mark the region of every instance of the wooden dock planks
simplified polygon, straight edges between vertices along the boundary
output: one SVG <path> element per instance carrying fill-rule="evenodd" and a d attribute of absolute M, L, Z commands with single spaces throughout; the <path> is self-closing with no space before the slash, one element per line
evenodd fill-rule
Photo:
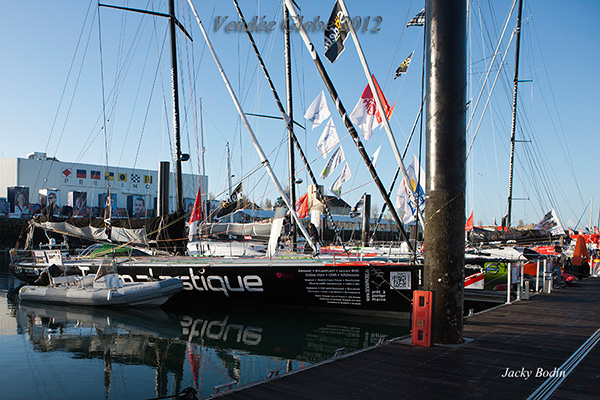
<path fill-rule="evenodd" d="M 413 347 L 402 341 L 395 341 L 304 370 L 220 396 L 223 399 L 444 399 L 452 398 L 461 399 L 527 398 L 547 377 L 535 377 L 538 370 L 548 373 L 561 366 L 600 326 L 600 278 L 590 278 L 573 287 L 556 290 L 550 295 L 539 295 L 527 300 L 495 308 L 466 319 L 464 337 L 473 341 L 456 347 L 436 346 L 429 348 Z M 598 344 L 558 388 L 553 398 L 569 399 L 600 398 L 600 346 Z M 530 377 L 503 377 L 507 370 L 513 372 L 531 371 Z"/>

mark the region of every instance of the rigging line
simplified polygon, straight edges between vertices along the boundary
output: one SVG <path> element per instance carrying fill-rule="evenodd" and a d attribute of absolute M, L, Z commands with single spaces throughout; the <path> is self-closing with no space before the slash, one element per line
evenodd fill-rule
<path fill-rule="evenodd" d="M 392 74 L 393 69 L 395 72 L 394 66 L 398 64 L 396 59 L 399 48 L 402 41 L 403 36 L 406 31 L 406 26 L 411 14 L 412 5 L 414 0 L 411 0 L 408 6 L 406 14 L 405 19 L 402 25 L 402 29 L 400 29 L 400 34 L 396 46 L 394 53 L 390 61 L 390 65 L 383 84 L 384 88 L 388 85 L 389 79 Z"/>
<path fill-rule="evenodd" d="M 583 198 L 575 170 L 573 164 L 567 140 L 565 134 L 562 122 L 551 82 L 542 51 L 540 51 L 540 55 L 544 69 L 546 80 L 547 81 L 554 107 L 554 114 L 550 112 L 549 108 L 542 89 L 540 85 L 540 91 L 550 119 L 555 130 L 555 132 L 560 144 L 559 130 L 562 135 L 563 140 L 562 143 L 562 149 L 565 156 L 565 160 L 571 171 L 571 175 L 576 185 L 582 205 L 583 203 Z M 532 17 L 531 19 L 535 38 L 538 44 L 538 48 L 541 49 L 541 46 L 539 42 L 539 36 L 536 28 L 535 21 Z M 557 117 L 560 129 L 557 129 L 554 119 L 554 115 Z"/>
<path fill-rule="evenodd" d="M 503 65 L 512 41 L 514 37 L 515 32 L 514 31 L 510 38 L 500 65 L 500 67 L 497 73 L 491 88 L 483 110 L 481 115 L 476 129 L 468 149 L 466 158 L 468 159 L 474 142 L 476 138 L 484 116 L 488 105 L 492 95 Z M 484 92 L 482 86 L 482 90 L 480 93 Z M 467 124 L 467 131 L 469 127 Z M 474 115 L 474 111 L 472 115 Z"/>
<path fill-rule="evenodd" d="M 100 61 L 101 84 L 102 98 L 103 126 L 104 136 L 105 153 L 106 167 L 106 173 L 108 173 L 109 160 L 108 151 L 108 138 L 107 131 L 106 108 L 105 87 L 102 43 L 101 18 L 100 5 L 98 2 L 98 26 Z M 107 185 L 107 199 L 110 195 L 110 182 L 108 179 L 104 179 Z M 110 221 L 112 214 L 112 207 L 108 207 L 108 218 Z"/>
<path fill-rule="evenodd" d="M 415 222 L 416 230 L 415 245 L 413 248 L 413 262 L 416 266 L 417 258 L 417 247 L 419 226 L 420 206 L 419 201 L 421 184 L 420 186 L 422 165 L 422 145 L 424 130 L 423 121 L 424 119 L 421 114 L 420 123 L 420 129 L 418 151 L 419 157 L 418 161 L 419 165 L 416 172 L 417 176 L 417 185 L 415 189 L 415 201 L 416 205 L 415 216 Z M 426 41 L 426 30 L 423 28 L 423 45 L 421 87 L 421 97 L 422 101 L 421 110 L 422 115 L 423 103 L 425 100 L 425 85 Z M 422 224 L 424 231 L 425 224 Z M 409 183 L 407 178 L 407 183 Z"/>
<path fill-rule="evenodd" d="M 67 75 L 59 101 L 59 102 L 50 131 L 50 133 L 45 147 L 45 151 L 48 151 L 49 146 L 54 129 L 57 122 L 59 113 L 68 85 L 69 79 L 71 75 L 79 48 L 86 24 L 87 24 L 90 11 L 94 2 L 95 1 L 91 0 L 89 5 L 80 32 L 75 49 L 74 54 L 73 54 Z M 88 35 L 88 41 L 91 34 L 93 23 L 90 27 L 90 32 Z"/>
<path fill-rule="evenodd" d="M 488 79 L 491 71 L 491 69 L 495 62 L 496 57 L 499 53 L 499 50 L 502 42 L 511 17 L 516 4 L 517 0 L 513 0 L 513 3 L 508 15 L 501 35 L 499 39 L 487 72 L 481 89 L 474 106 L 469 119 L 466 130 L 468 131 L 471 123 L 476 111 Z M 493 90 L 493 86 L 490 92 L 490 94 Z M 509 43 L 510 46 L 510 40 Z"/>
<path fill-rule="evenodd" d="M 49 147 L 56 123 L 57 123 L 59 114 L 71 74 L 79 48 L 86 24 L 88 23 L 89 12 L 92 6 L 93 2 L 90 2 L 80 33 L 78 40 L 71 62 L 67 76 L 55 115 L 44 151 L 47 152 Z M 73 103 L 84 63 L 82 62 L 85 58 L 90 41 L 93 28 L 93 23 L 90 24 L 87 40 L 76 82 L 63 126 L 55 152 L 55 156 L 66 127 L 66 125 Z M 49 176 L 56 157 L 53 157 L 46 175 L 44 182 L 47 182 Z M 41 169 L 40 167 L 35 180 L 34 187 L 36 187 L 39 181 L 41 173 Z M 95 16 L 95 11 L 94 14 L 90 20 L 91 22 Z"/>
<path fill-rule="evenodd" d="M 141 128 L 140 136 L 137 147 L 134 160 L 134 170 L 138 159 L 145 130 L 146 125 L 150 112 L 154 91 L 159 73 L 160 67 L 160 59 L 162 59 L 162 55 L 164 50 L 165 45 L 167 36 L 167 32 L 165 29 L 165 34 L 163 38 L 163 44 L 161 50 L 154 77 L 150 91 L 150 95 L 148 101 L 144 118 Z M 130 181 L 129 188 L 133 182 Z"/>
<path fill-rule="evenodd" d="M 147 61 L 150 53 L 151 47 L 150 43 L 147 49 L 146 55 L 141 72 L 139 73 L 139 77 L 138 85 L 132 107 L 130 114 L 130 116 L 123 143 L 124 144 L 121 150 L 120 157 L 119 155 L 118 165 L 121 165 L 124 152 L 126 147 L 127 139 L 131 130 L 131 126 L 133 121 L 134 112 L 138 102 L 139 95 L 141 91 L 143 79 L 148 62 Z M 137 161 L 139 150 L 139 144 L 138 146 L 138 151 L 135 156 L 133 167 L 137 166 Z M 143 137 L 143 129 L 141 134 Z"/>

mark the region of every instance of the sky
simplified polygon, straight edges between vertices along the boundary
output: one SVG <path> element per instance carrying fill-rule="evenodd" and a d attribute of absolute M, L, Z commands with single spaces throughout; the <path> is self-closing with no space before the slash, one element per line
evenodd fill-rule
<path fill-rule="evenodd" d="M 172 132 L 169 39 L 166 19 L 99 7 L 96 2 L 3 2 L 0 17 L 0 51 L 4 56 L 0 69 L 0 129 L 2 140 L 0 158 L 26 157 L 32 151 L 43 151 L 63 161 L 107 164 L 131 168 L 156 169 L 159 161 L 172 160 Z M 535 223 L 554 207 L 563 225 L 580 228 L 597 223 L 600 211 L 600 181 L 596 167 L 600 141 L 597 106 L 599 83 L 598 75 L 600 2 L 594 1 L 525 0 L 521 43 L 516 152 L 512 225 Z M 491 60 L 514 1 L 510 0 L 487 2 L 470 1 L 467 75 L 469 84 L 467 120 L 474 116 L 467 132 L 467 145 L 476 134 L 467 163 L 467 215 L 473 210 L 475 225 L 499 223 L 507 208 L 512 89 L 515 61 L 515 40 L 509 41 L 516 23 L 516 10 L 512 13 L 493 65 Z M 229 148 L 233 186 L 242 180 L 245 194 L 258 204 L 278 197 L 244 129 L 187 3 L 176 0 L 177 15 L 194 41 L 177 32 L 183 152 L 192 157 L 183 167 L 184 172 L 199 172 L 202 135 L 204 139 L 204 164 L 212 197 L 223 199 L 227 190 L 227 144 Z M 397 146 L 403 151 L 420 106 L 424 28 L 405 26 L 424 6 L 420 1 L 345 1 L 358 27 L 359 39 L 371 69 L 389 102 L 396 104 L 390 122 Z M 246 113 L 280 115 L 244 32 L 227 31 L 228 24 L 238 19 L 232 2 L 214 0 L 194 3 Z M 305 128 L 295 130 L 317 176 L 327 161 L 317 153 L 316 144 L 326 123 L 313 130 L 302 116 L 311 102 L 325 87 L 298 33 L 293 31 L 291 41 L 294 107 L 294 119 Z M 281 2 L 240 1 L 246 20 L 275 21 L 274 30 L 253 33 L 281 98 L 285 98 L 285 88 Z M 310 25 L 309 34 L 348 112 L 354 108 L 367 83 L 353 42 L 347 39 L 344 52 L 333 65 L 324 58 L 323 32 Z M 371 193 L 373 206 L 379 210 L 384 203 L 330 99 L 326 98 L 353 177 L 342 188 L 342 199 L 353 206 L 364 193 Z M 289 186 L 285 127 L 280 120 L 250 117 L 250 124 L 283 186 Z M 365 146 L 370 156 L 381 146 L 377 169 L 383 183 L 389 187 L 397 166 L 386 132 L 378 127 Z M 298 1 L 305 22 L 328 20 L 334 2 Z M 408 148 L 405 166 L 419 151 L 425 166 L 425 132 L 418 126 Z M 167 12 L 166 1 L 114 1 L 109 4 Z M 296 168 L 303 182 L 296 185 L 297 197 L 305 193 L 310 179 L 297 155 Z M 394 80 L 394 71 L 410 53 L 414 54 L 407 74 Z M 341 172 L 343 164 L 321 183 L 327 190 Z M 498 79 L 486 105 L 496 74 Z M 489 68 L 489 78 L 481 91 Z"/>

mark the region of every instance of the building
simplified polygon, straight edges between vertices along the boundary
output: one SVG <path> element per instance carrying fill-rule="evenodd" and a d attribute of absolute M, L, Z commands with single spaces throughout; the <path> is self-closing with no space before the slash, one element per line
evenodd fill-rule
<path fill-rule="evenodd" d="M 158 174 L 156 170 L 137 169 L 69 162 L 62 162 L 53 157 L 48 157 L 45 153 L 35 152 L 24 158 L 0 159 L 0 197 L 6 194 L 6 199 L 3 203 L 12 216 L 18 217 L 35 213 L 45 208 L 54 210 L 52 214 L 61 214 L 65 216 L 96 216 L 104 208 L 109 187 L 113 206 L 113 216 L 124 217 L 135 214 L 142 217 L 155 215 L 158 185 Z M 182 181 L 185 209 L 192 209 L 200 182 L 199 176 L 194 174 L 183 174 Z M 169 195 L 171 212 L 175 207 L 175 175 L 171 172 Z M 202 176 L 202 188 L 208 188 L 208 177 Z"/>

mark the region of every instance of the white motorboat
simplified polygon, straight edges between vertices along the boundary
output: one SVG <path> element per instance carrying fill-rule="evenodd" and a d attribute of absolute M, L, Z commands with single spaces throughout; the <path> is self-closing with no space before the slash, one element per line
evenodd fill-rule
<path fill-rule="evenodd" d="M 45 286 L 24 285 L 19 292 L 20 300 L 25 301 L 95 306 L 146 307 L 156 307 L 162 305 L 173 295 L 183 289 L 183 282 L 177 278 L 172 278 L 161 280 L 144 282 L 124 283 L 118 274 L 114 260 L 106 258 L 102 263 L 95 275 L 79 276 L 65 276 L 53 277 L 47 268 L 44 273 L 48 274 L 50 284 Z"/>

